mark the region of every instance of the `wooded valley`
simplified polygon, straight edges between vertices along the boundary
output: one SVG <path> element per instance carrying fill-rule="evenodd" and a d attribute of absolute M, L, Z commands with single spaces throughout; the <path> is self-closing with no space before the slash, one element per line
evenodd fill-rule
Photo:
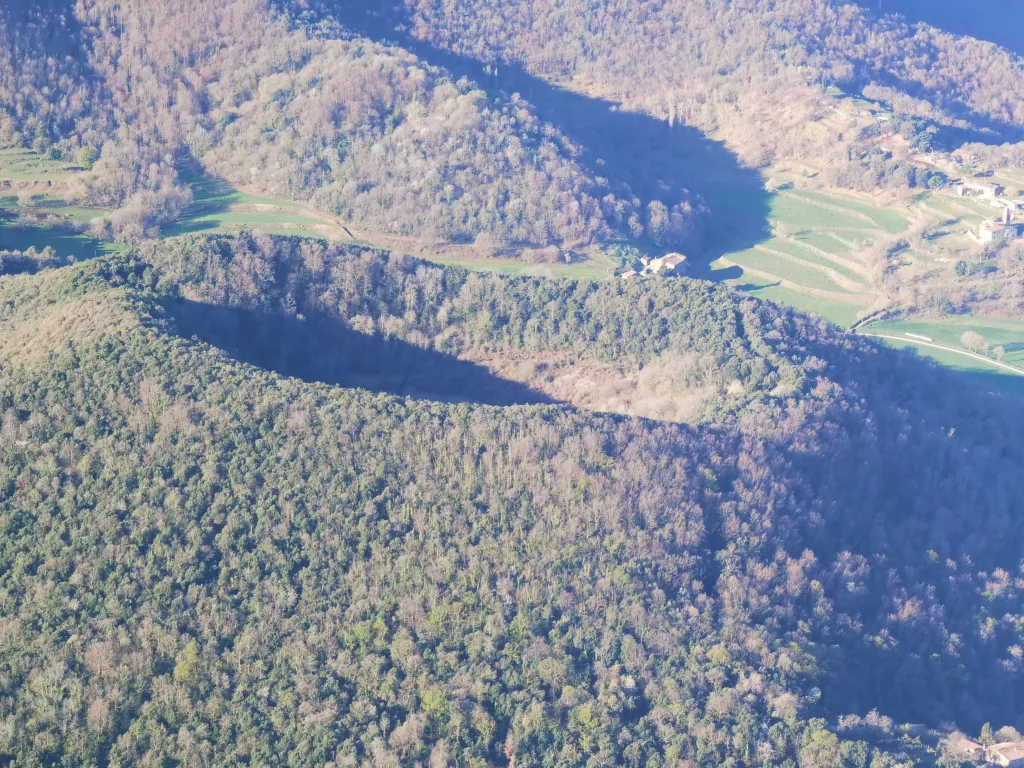
<path fill-rule="evenodd" d="M 1024 51 L 1011 31 L 1024 23 L 1016 6 L 1000 12 L 1001 30 L 953 1 L 839 2 L 408 0 L 0 0 L 0 766 L 240 766 L 596 768 L 878 768 L 978 765 L 994 743 L 1024 744 L 1024 399 L 991 376 L 965 374 L 851 331 L 920 342 L 1019 374 L 1024 252 L 1015 217 L 1024 199 Z M 651 259 L 672 253 L 679 275 L 655 275 Z M 992 210 L 1003 216 L 1001 239 L 980 240 Z"/>

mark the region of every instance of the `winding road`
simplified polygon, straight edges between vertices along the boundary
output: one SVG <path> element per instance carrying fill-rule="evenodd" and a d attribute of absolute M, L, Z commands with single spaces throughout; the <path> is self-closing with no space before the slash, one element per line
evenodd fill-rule
<path fill-rule="evenodd" d="M 1019 375 L 1024 376 L 1024 370 L 1008 364 L 1000 362 L 979 354 L 932 342 L 923 341 L 918 339 L 895 335 L 863 332 L 858 330 L 854 333 L 865 336 L 900 341 L 905 343 L 936 348 L 977 359 L 990 365 L 1005 369 Z"/>

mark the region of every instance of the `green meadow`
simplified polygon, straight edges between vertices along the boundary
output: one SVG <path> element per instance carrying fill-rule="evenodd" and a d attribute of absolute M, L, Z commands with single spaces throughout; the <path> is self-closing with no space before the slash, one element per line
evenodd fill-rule
<path fill-rule="evenodd" d="M 773 234 L 763 242 L 750 248 L 727 254 L 711 265 L 711 276 L 743 290 L 820 315 L 844 327 L 849 327 L 874 304 L 875 298 L 869 279 L 869 267 L 860 257 L 861 251 L 875 243 L 899 234 L 908 228 L 908 218 L 891 209 L 824 193 L 790 189 L 773 194 L 768 210 Z"/>
<path fill-rule="evenodd" d="M 996 360 L 994 349 L 1002 346 L 1004 352 L 1001 362 L 1020 368 L 1024 371 L 1024 319 L 964 316 L 932 320 L 901 320 L 870 323 L 861 328 L 866 333 L 882 333 L 905 337 L 907 333 L 929 338 L 934 343 L 959 350 L 965 350 L 961 338 L 966 331 L 980 334 L 989 345 L 989 352 L 985 354 Z M 966 358 L 963 365 L 988 369 L 996 368 L 977 360 Z M 956 355 L 962 359 L 966 356 Z"/>

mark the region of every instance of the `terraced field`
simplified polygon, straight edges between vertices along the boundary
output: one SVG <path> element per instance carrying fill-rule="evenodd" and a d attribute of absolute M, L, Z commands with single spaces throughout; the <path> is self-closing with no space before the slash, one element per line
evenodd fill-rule
<path fill-rule="evenodd" d="M 869 205 L 812 191 L 792 190 L 789 194 L 820 206 L 827 210 L 839 208 L 869 220 L 878 228 L 890 234 L 899 234 L 907 228 L 907 220 L 901 215 L 889 209 Z"/>
<path fill-rule="evenodd" d="M 875 305 L 877 299 L 870 280 L 870 266 L 863 254 L 864 249 L 881 240 L 890 238 L 906 230 L 910 219 L 895 211 L 858 201 L 811 191 L 786 190 L 775 195 L 769 208 L 774 233 L 772 237 L 749 249 L 725 255 L 711 265 L 711 276 L 762 297 L 782 302 L 819 314 L 840 325 L 848 327 Z"/>
<path fill-rule="evenodd" d="M 12 181 L 52 181 L 62 176 L 70 176 L 82 170 L 59 160 L 54 160 L 48 157 L 23 148 L 0 149 L 0 179 Z"/>
<path fill-rule="evenodd" d="M 789 287 L 778 280 L 745 273 L 741 281 L 730 278 L 725 281 L 738 289 L 762 299 L 798 308 L 821 316 L 842 327 L 850 327 L 857 321 L 862 310 L 856 305 L 833 302 L 828 295 L 809 294 L 801 290 Z M 712 271 L 712 280 L 717 277 Z"/>
<path fill-rule="evenodd" d="M 82 169 L 20 148 L 0 150 L 0 250 L 23 251 L 33 247 L 40 251 L 49 246 L 60 255 L 80 260 L 117 249 L 113 244 L 103 242 L 82 233 L 93 218 L 103 215 L 106 211 L 67 205 L 60 195 L 69 182 L 82 173 Z"/>

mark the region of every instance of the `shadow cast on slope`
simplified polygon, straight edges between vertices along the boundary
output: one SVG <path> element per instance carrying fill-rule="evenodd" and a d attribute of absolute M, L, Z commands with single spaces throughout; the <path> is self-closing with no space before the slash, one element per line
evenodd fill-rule
<path fill-rule="evenodd" d="M 397 45 L 411 52 L 426 63 L 449 70 L 455 77 L 471 80 L 490 96 L 518 94 L 534 107 L 539 118 L 551 124 L 581 149 L 577 161 L 596 177 L 608 179 L 612 191 L 620 197 L 637 198 L 645 205 L 657 199 L 669 206 L 686 202 L 709 209 L 702 231 L 687 248 L 689 254 L 710 261 L 728 252 L 749 248 L 768 238 L 769 197 L 760 171 L 742 166 L 722 142 L 712 141 L 697 129 L 622 109 L 614 102 L 590 97 L 535 77 L 516 64 L 489 65 L 414 38 L 404 31 L 411 25 L 402 5 L 384 3 L 368 9 L 362 0 L 330 0 L 325 4 L 353 31 L 382 43 Z"/>
<path fill-rule="evenodd" d="M 964 2 L 960 0 L 854 0 L 857 4 L 878 15 L 897 14 L 904 16 L 909 23 L 923 23 L 954 35 L 967 36 L 994 43 L 1019 56 L 1024 56 L 1024 7 L 1016 0 L 987 0 L 983 2 Z"/>
<path fill-rule="evenodd" d="M 953 35 L 970 37 L 999 45 L 1017 56 L 1024 56 L 1024 6 L 1014 0 L 989 0 L 985 2 L 965 3 L 954 0 L 854 0 L 857 4 L 878 17 L 895 14 L 911 24 L 921 23 Z M 1024 141 L 1024 127 L 977 112 L 965 102 L 948 98 L 949 94 L 924 87 L 921 83 L 894 78 L 890 72 L 872 67 L 870 78 L 913 96 L 940 100 L 946 110 L 975 127 L 971 129 L 940 126 L 936 140 L 939 147 L 952 150 L 968 142 L 996 145 L 1008 142 Z"/>
<path fill-rule="evenodd" d="M 382 393 L 454 402 L 472 402 L 491 405 L 550 404 L 554 401 L 522 384 L 495 376 L 487 368 L 429 349 L 425 349 L 404 341 L 356 332 L 340 321 L 325 318 L 309 319 L 245 309 L 221 307 L 180 299 L 169 299 L 163 304 L 181 335 L 203 341 L 224 351 L 237 360 L 305 381 L 360 388 Z"/>
<path fill-rule="evenodd" d="M 808 344 L 807 352 L 823 362 L 829 378 L 861 400 L 864 410 L 834 415 L 837 431 L 850 439 L 828 442 L 826 451 L 780 444 L 787 463 L 799 477 L 814 478 L 814 496 L 823 502 L 821 517 L 794 536 L 794 551 L 809 546 L 822 563 L 839 563 L 850 554 L 867 556 L 870 568 L 859 587 L 844 568 L 835 569 L 827 586 L 834 610 L 858 616 L 865 626 L 826 638 L 815 652 L 825 674 L 820 679 L 823 706 L 832 711 L 865 713 L 874 707 L 902 722 L 924 722 L 937 727 L 945 719 L 976 729 L 985 721 L 1008 722 L 1007 715 L 1024 711 L 1024 691 L 1015 675 L 1007 674 L 995 648 L 1014 644 L 1014 635 L 1001 629 L 994 635 L 990 659 L 968 658 L 971 678 L 965 677 L 964 658 L 948 644 L 943 625 L 974 633 L 987 615 L 1000 616 L 1013 609 L 994 592 L 972 612 L 969 600 L 980 599 L 986 574 L 1019 572 L 1024 533 L 1024 521 L 1019 512 L 1023 496 L 1017 474 L 1020 458 L 1018 437 L 1024 425 L 1024 377 L 952 371 L 910 350 L 891 349 L 879 341 L 853 345 L 826 339 Z M 948 619 L 927 615 L 933 602 L 951 613 Z M 893 600 L 892 578 L 901 580 L 899 596 Z"/>

